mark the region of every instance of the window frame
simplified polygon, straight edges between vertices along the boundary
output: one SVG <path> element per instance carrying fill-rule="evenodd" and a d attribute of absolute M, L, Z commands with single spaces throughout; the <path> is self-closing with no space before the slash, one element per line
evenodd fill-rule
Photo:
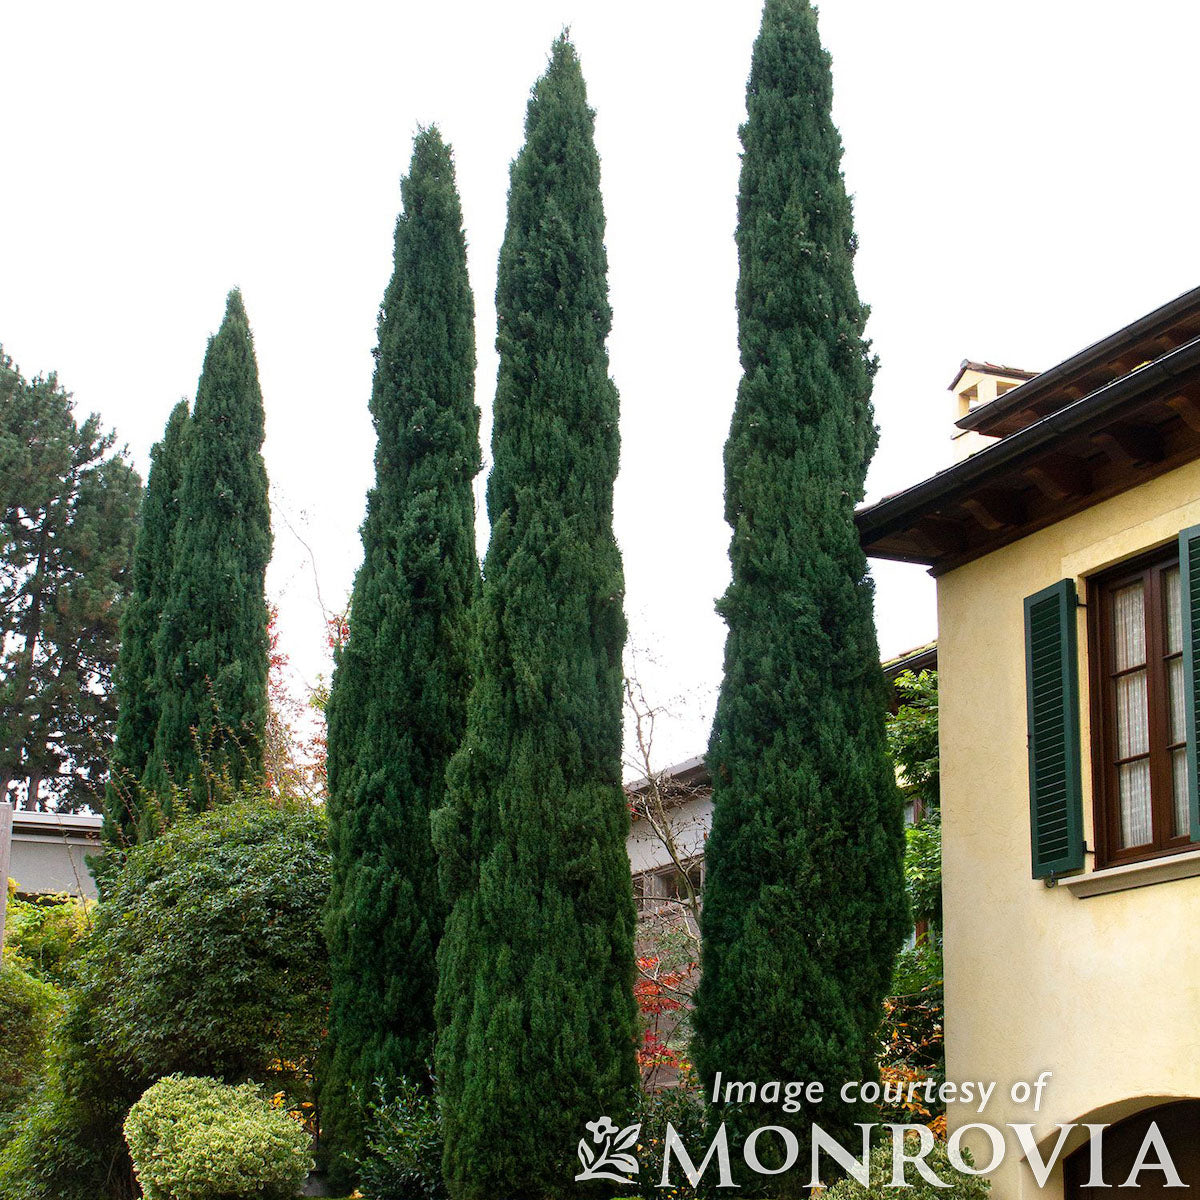
<path fill-rule="evenodd" d="M 1163 576 L 1173 568 L 1180 568 L 1180 587 L 1184 587 L 1178 542 L 1174 540 L 1087 580 L 1088 642 L 1093 813 L 1096 869 L 1162 858 L 1197 848 L 1188 831 L 1166 836 L 1174 827 L 1174 800 L 1171 771 L 1170 697 L 1166 648 Z M 1123 849 L 1120 844 L 1120 805 L 1116 745 L 1116 690 L 1111 683 L 1116 672 L 1111 597 L 1115 592 L 1137 581 L 1145 581 L 1147 708 L 1149 734 L 1151 843 Z"/>
<path fill-rule="evenodd" d="M 684 860 L 679 867 L 672 863 L 663 866 L 651 867 L 633 875 L 635 900 L 637 904 L 639 919 L 663 915 L 670 912 L 686 913 L 689 903 L 686 895 L 680 895 L 678 888 L 673 895 L 669 886 L 684 874 L 690 876 L 698 872 L 699 880 L 692 879 L 692 885 L 696 893 L 698 907 L 702 905 L 703 888 L 706 874 L 706 863 L 704 855 L 697 855 Z M 657 890 L 665 886 L 666 891 Z"/>

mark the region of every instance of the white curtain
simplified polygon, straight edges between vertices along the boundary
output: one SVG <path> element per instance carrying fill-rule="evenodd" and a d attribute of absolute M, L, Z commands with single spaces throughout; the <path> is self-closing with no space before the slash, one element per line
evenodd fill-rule
<path fill-rule="evenodd" d="M 1146 661 L 1146 622 L 1143 584 L 1139 582 L 1116 592 L 1113 598 L 1113 637 L 1116 670 L 1129 672 L 1116 680 L 1117 722 L 1117 758 L 1134 760 L 1123 763 L 1118 770 L 1121 847 L 1135 847 L 1152 841 L 1149 753 L 1149 733 Z"/>

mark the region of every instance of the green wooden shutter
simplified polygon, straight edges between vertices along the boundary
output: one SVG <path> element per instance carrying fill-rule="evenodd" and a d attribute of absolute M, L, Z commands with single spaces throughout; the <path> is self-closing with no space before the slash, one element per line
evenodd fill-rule
<path fill-rule="evenodd" d="M 1180 579 L 1181 589 L 1185 700 L 1186 708 L 1187 758 L 1191 841 L 1200 841 L 1200 788 L 1198 784 L 1197 755 L 1197 716 L 1200 711 L 1200 525 L 1182 531 L 1179 535 Z"/>
<path fill-rule="evenodd" d="M 1079 695 L 1077 672 L 1076 593 L 1073 581 L 1067 578 L 1025 599 L 1025 621 L 1032 869 L 1034 879 L 1082 868 L 1084 861 L 1080 764 Z"/>

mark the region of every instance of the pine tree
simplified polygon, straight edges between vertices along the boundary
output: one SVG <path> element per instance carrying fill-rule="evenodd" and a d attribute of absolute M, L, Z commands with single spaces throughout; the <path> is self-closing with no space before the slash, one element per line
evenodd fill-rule
<path fill-rule="evenodd" d="M 427 1080 L 433 1052 L 436 955 L 444 917 L 430 832 L 430 813 L 443 803 L 446 766 L 462 737 L 469 684 L 470 608 L 480 583 L 474 540 L 473 478 L 480 468 L 479 415 L 474 402 L 474 306 L 467 273 L 465 240 L 450 148 L 433 127 L 416 136 L 409 174 L 401 183 L 403 211 L 396 224 L 394 270 L 381 306 L 371 409 L 377 434 L 376 475 L 362 531 L 364 559 L 354 585 L 348 641 L 340 652 L 329 699 L 328 767 L 330 833 L 335 866 L 326 920 L 333 981 L 327 1060 L 322 1083 L 323 1133 L 342 1175 L 363 1147 L 354 1095 L 370 1100 L 376 1081 Z"/>
<path fill-rule="evenodd" d="M 122 453 L 113 451 L 117 435 L 103 430 L 97 413 L 77 422 L 72 401 L 53 375 L 28 381 L 0 349 L 0 799 L 15 800 L 29 808 L 70 811 L 95 801 L 104 789 L 116 715 L 112 674 L 118 651 L 121 614 L 130 590 L 130 568 L 142 485 Z"/>
<path fill-rule="evenodd" d="M 106 794 L 106 837 L 122 846 L 138 841 L 143 817 L 139 784 L 152 753 L 161 711 L 155 690 L 155 644 L 172 574 L 173 548 L 189 418 L 187 401 L 180 401 L 170 413 L 162 440 L 153 447 L 133 559 L 132 592 L 122 617 L 120 651 L 115 674 L 117 706 L 116 734 L 111 775 Z"/>
<path fill-rule="evenodd" d="M 450 765 L 448 805 L 436 815 L 435 834 L 450 911 L 439 955 L 437 1068 L 442 1094 L 446 1179 L 455 1200 L 531 1200 L 574 1192 L 575 1146 L 587 1121 L 624 1111 L 636 1082 L 632 936 L 635 918 L 625 840 L 629 819 L 620 784 L 623 575 L 612 527 L 612 492 L 618 461 L 618 396 L 609 376 L 605 341 L 611 324 L 598 161 L 583 77 L 574 49 L 563 34 L 528 104 L 524 147 L 512 166 L 507 229 L 500 256 L 497 288 L 499 369 L 488 494 L 492 531 L 477 618 L 478 660 L 463 746 Z"/>
<path fill-rule="evenodd" d="M 190 426 L 180 494 L 170 587 L 155 645 L 157 699 L 161 709 L 154 749 L 143 783 L 169 811 L 169 783 L 179 788 L 191 809 L 202 810 L 210 806 L 212 779 L 225 778 L 234 786 L 261 774 L 262 741 L 267 709 L 268 637 L 264 582 L 271 546 L 266 470 L 261 454 L 264 431 L 263 406 L 250 328 L 239 290 L 231 291 L 220 331 L 209 340 Z"/>
<path fill-rule="evenodd" d="M 732 528 L 732 583 L 718 607 L 729 627 L 724 674 L 709 750 L 715 797 L 702 919 L 702 979 L 697 993 L 696 1059 L 706 1086 L 720 1070 L 726 1078 L 823 1081 L 832 1100 L 818 1110 L 821 1128 L 854 1146 L 856 1110 L 836 1099 L 841 1081 L 871 1077 L 883 995 L 906 924 L 902 871 L 902 815 L 884 736 L 885 699 L 872 616 L 873 593 L 852 519 L 876 440 L 869 397 L 875 365 L 863 336 L 867 310 L 858 297 L 851 268 L 856 244 L 840 163 L 842 142 L 831 118 L 832 83 L 829 57 L 820 44 L 815 13 L 806 0 L 767 0 L 750 72 L 739 200 L 739 342 L 743 373 L 726 450 L 726 518 Z M 790 1122 L 802 1134 L 818 1113 L 811 1109 L 790 1118 L 771 1108 L 770 1123 Z M 741 1114 L 751 1125 L 763 1123 L 764 1112 Z"/>

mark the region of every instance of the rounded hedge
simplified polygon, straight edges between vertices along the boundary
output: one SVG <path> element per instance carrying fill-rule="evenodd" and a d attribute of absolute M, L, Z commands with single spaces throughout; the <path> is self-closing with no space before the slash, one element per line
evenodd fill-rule
<path fill-rule="evenodd" d="M 253 1084 L 227 1085 L 211 1079 L 173 1075 L 158 1081 L 133 1105 L 124 1124 L 125 1138 L 145 1200 L 239 1200 L 252 1197 L 290 1200 L 313 1167 L 310 1137 L 285 1111 L 272 1107 Z"/>
<path fill-rule="evenodd" d="M 327 1003 L 329 965 L 319 918 L 329 890 L 329 857 L 324 814 L 309 805 L 232 804 L 179 824 L 151 842 L 130 851 L 122 867 L 107 879 L 97 927 L 84 967 L 85 987 L 95 999 L 96 1034 L 137 1073 L 150 1080 L 171 1073 L 263 1080 L 279 1073 L 308 1074 L 322 1037 Z"/>

